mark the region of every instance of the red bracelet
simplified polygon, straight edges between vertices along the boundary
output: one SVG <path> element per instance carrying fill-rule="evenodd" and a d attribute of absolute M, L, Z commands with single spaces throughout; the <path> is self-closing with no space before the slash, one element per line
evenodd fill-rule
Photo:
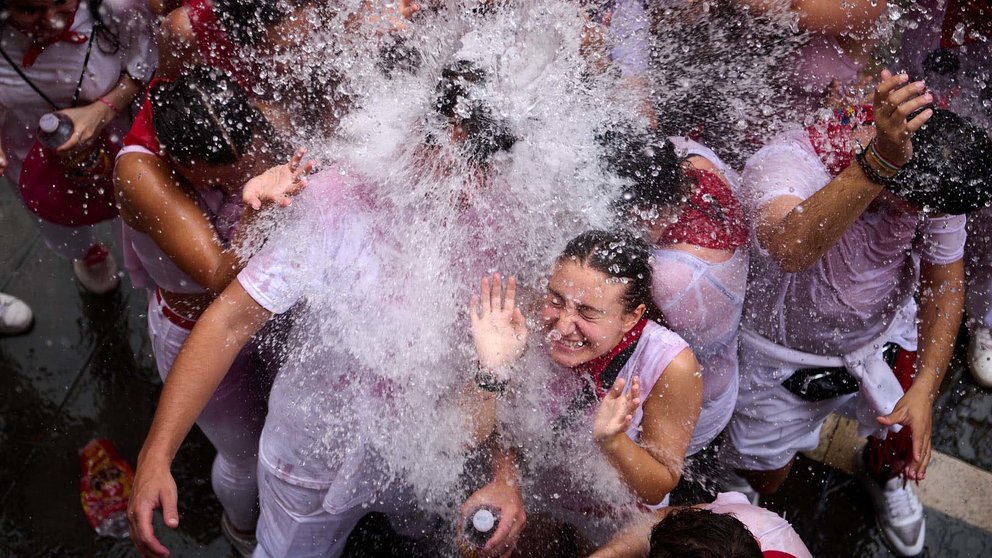
<path fill-rule="evenodd" d="M 117 107 L 111 103 L 104 97 L 98 97 L 97 101 L 109 107 L 113 111 L 115 115 L 119 115 L 121 111 Z"/>

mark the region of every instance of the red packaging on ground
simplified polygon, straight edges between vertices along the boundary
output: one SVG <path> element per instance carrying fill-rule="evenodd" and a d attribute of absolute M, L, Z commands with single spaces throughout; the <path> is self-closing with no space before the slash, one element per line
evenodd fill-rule
<path fill-rule="evenodd" d="M 125 539 L 128 535 L 127 508 L 132 489 L 134 474 L 132 467 L 120 455 L 113 443 L 109 439 L 98 438 L 90 441 L 80 452 L 80 494 L 82 507 L 88 521 L 99 535 Z"/>

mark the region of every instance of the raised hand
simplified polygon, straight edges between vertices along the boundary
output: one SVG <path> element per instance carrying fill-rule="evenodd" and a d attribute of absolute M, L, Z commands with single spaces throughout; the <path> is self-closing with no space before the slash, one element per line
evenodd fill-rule
<path fill-rule="evenodd" d="M 507 366 L 517 359 L 525 347 L 528 333 L 525 319 L 519 309 L 515 306 L 516 280 L 513 276 L 508 279 L 505 294 L 502 291 L 502 276 L 496 272 L 491 278 L 485 277 L 481 278 L 479 295 L 472 295 L 469 309 L 473 338 L 480 364 L 484 369 L 495 370 Z"/>
<path fill-rule="evenodd" d="M 881 83 L 876 87 L 873 104 L 876 133 L 874 141 L 876 150 L 889 161 L 898 166 L 904 165 L 910 161 L 913 153 L 911 137 L 933 114 L 932 108 L 925 110 L 907 122 L 908 116 L 932 102 L 933 96 L 927 92 L 923 81 L 908 83 L 909 79 L 906 74 L 894 75 L 886 69 L 881 72 Z"/>
<path fill-rule="evenodd" d="M 306 151 L 301 147 L 292 157 L 288 163 L 270 168 L 261 174 L 248 181 L 243 188 L 242 195 L 243 202 L 256 210 L 260 209 L 264 203 L 273 203 L 282 207 L 289 207 L 292 203 L 292 198 L 304 189 L 307 183 L 306 175 L 310 173 L 317 164 L 312 159 L 301 165 Z"/>
<path fill-rule="evenodd" d="M 625 379 L 619 377 L 600 404 L 595 416 L 593 426 L 593 440 L 600 444 L 608 442 L 617 435 L 623 435 L 632 424 L 633 416 L 641 402 L 639 378 L 635 375 L 631 382 L 630 390 L 624 394 Z"/>

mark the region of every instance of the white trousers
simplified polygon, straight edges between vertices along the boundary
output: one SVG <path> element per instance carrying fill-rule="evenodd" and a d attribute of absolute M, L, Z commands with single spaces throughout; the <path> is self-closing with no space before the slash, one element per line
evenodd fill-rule
<path fill-rule="evenodd" d="M 258 441 L 264 422 L 268 389 L 266 383 L 251 362 L 252 358 L 250 348 L 242 351 L 198 418 L 196 423 L 217 450 L 211 477 L 213 489 L 231 523 L 239 530 L 254 530 L 258 515 L 258 489 L 256 480 Z M 174 361 L 190 331 L 169 321 L 153 293 L 149 298 L 148 311 L 148 329 L 160 377 L 165 381 Z"/>

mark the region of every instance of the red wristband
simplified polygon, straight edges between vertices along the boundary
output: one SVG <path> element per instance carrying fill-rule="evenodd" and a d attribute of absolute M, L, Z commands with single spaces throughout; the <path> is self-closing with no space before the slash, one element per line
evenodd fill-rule
<path fill-rule="evenodd" d="M 113 111 L 115 115 L 118 115 L 122 112 L 115 105 L 110 102 L 104 97 L 98 97 L 97 101 L 107 106 Z"/>

